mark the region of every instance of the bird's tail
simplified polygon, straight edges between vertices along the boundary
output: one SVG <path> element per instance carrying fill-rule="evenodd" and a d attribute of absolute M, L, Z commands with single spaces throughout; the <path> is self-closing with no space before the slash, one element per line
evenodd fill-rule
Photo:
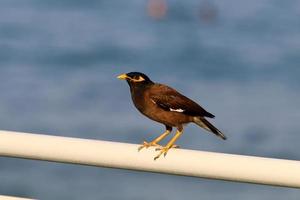
<path fill-rule="evenodd" d="M 194 122 L 201 127 L 221 138 L 224 140 L 226 140 L 227 139 L 225 135 L 215 127 L 208 121 L 203 117 L 194 117 Z"/>

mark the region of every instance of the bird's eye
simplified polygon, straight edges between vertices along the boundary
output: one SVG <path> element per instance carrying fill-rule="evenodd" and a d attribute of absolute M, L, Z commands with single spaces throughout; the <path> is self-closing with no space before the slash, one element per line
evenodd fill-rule
<path fill-rule="evenodd" d="M 137 82 L 141 82 L 145 80 L 142 76 L 134 76 L 132 80 L 132 81 Z"/>

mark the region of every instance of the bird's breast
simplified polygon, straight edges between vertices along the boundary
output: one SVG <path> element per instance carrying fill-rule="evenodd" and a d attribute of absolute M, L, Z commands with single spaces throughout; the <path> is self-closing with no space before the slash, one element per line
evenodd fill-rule
<path fill-rule="evenodd" d="M 145 114 L 145 112 L 147 108 L 145 101 L 144 94 L 142 93 L 132 93 L 132 100 L 135 106 L 141 113 Z"/>

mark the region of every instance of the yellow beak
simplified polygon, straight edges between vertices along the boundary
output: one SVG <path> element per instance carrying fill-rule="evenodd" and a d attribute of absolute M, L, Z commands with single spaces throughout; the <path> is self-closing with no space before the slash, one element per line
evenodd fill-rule
<path fill-rule="evenodd" d="M 123 80 L 127 80 L 125 79 L 129 78 L 126 74 L 122 74 L 117 77 L 117 78 Z"/>

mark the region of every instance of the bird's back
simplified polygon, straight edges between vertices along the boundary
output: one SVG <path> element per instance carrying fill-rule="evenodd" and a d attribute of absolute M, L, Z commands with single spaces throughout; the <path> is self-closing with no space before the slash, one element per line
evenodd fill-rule
<path fill-rule="evenodd" d="M 194 116 L 200 116 L 213 118 L 215 116 L 214 115 L 208 112 L 195 102 L 187 97 L 183 95 L 174 89 L 166 85 L 157 83 L 158 84 L 153 84 L 148 90 L 149 96 L 155 103 L 165 110 L 170 111 L 180 111 L 185 114 L 187 115 Z"/>

